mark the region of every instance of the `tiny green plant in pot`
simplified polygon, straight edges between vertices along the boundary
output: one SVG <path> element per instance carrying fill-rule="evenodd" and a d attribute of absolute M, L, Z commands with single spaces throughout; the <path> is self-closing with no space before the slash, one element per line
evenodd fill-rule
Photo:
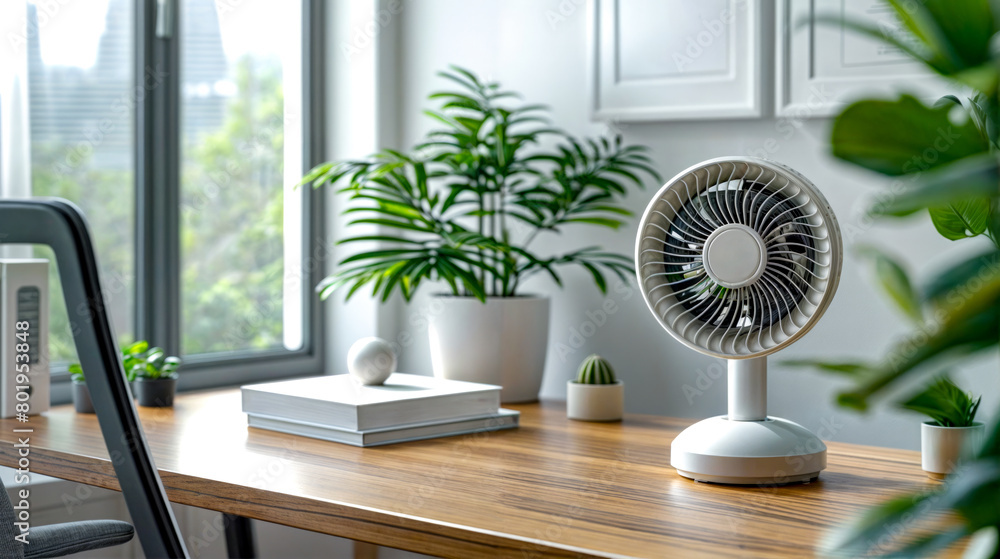
<path fill-rule="evenodd" d="M 561 287 L 561 271 L 572 266 L 591 276 L 599 290 L 606 293 L 611 276 L 629 284 L 633 273 L 631 257 L 590 246 L 553 254 L 538 252 L 533 245 L 540 237 L 572 231 L 575 226 L 621 227 L 631 212 L 620 204 L 630 187 L 642 187 L 644 175 L 660 180 L 642 146 L 625 146 L 619 138 L 578 139 L 547 126 L 546 106 L 517 103 L 518 94 L 460 68 L 438 74 L 453 86 L 429 97 L 441 107 L 425 113 L 439 125 L 409 154 L 386 149 L 365 160 L 323 163 L 315 168 L 302 180 L 316 187 L 345 183 L 340 190 L 353 202 L 344 212 L 353 218 L 347 225 L 365 231 L 338 241 L 367 248 L 340 261 L 334 273 L 317 287 L 322 299 L 343 288 L 348 299 L 366 285 L 383 301 L 398 292 L 409 302 L 420 286 L 435 281 L 446 290 L 425 307 L 434 373 L 440 377 L 502 385 L 501 401 L 509 403 L 537 400 L 548 347 L 549 299 L 523 292 L 525 280 L 543 274 Z"/>
<path fill-rule="evenodd" d="M 985 430 L 983 424 L 974 420 L 982 397 L 974 398 L 960 388 L 948 376 L 940 376 L 920 392 L 900 404 L 903 408 L 927 415 L 932 420 L 923 422 L 921 426 L 921 447 L 922 467 L 932 479 L 942 479 L 954 470 L 958 465 L 972 457 L 982 443 Z"/>
<path fill-rule="evenodd" d="M 141 340 L 122 347 L 121 355 L 126 378 L 134 395 L 138 398 L 140 406 L 171 407 L 176 389 L 177 373 L 181 363 L 180 358 L 167 356 L 161 348 L 150 348 L 148 342 Z M 75 408 L 78 413 L 94 413 L 94 408 L 83 370 L 80 364 L 74 363 L 69 366 L 73 388 L 73 399 Z"/>
<path fill-rule="evenodd" d="M 126 371 L 129 378 L 134 380 L 134 394 L 140 406 L 155 407 L 172 407 L 178 378 L 178 371 L 181 364 L 180 358 L 172 356 L 167 356 L 164 350 L 158 347 L 150 348 L 146 342 L 138 342 L 126 349 L 127 354 L 124 359 Z"/>
<path fill-rule="evenodd" d="M 624 411 L 624 383 L 616 378 L 613 368 L 606 360 L 595 354 L 588 357 L 582 363 L 576 379 L 567 382 L 567 416 L 571 419 L 590 421 L 617 421 L 622 419 Z"/>

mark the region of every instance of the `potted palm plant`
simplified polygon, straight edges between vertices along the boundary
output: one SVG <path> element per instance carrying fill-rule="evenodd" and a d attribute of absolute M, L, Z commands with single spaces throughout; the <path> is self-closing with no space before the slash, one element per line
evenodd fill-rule
<path fill-rule="evenodd" d="M 974 398 L 955 384 L 946 374 L 936 379 L 921 391 L 900 404 L 903 408 L 925 414 L 932 420 L 921 423 L 921 445 L 922 467 L 932 479 L 943 479 L 961 463 L 972 457 L 981 444 L 985 425 L 974 420 L 982 397 Z"/>
<path fill-rule="evenodd" d="M 317 186 L 340 184 L 354 204 L 345 210 L 352 226 L 374 227 L 378 231 L 341 239 L 340 244 L 375 243 L 376 248 L 363 250 L 340 261 L 335 272 L 317 287 L 322 299 L 343 288 L 348 298 L 367 285 L 383 302 L 398 291 L 408 302 L 421 285 L 436 280 L 445 289 L 428 321 L 434 374 L 446 378 L 500 384 L 504 403 L 537 400 L 547 353 L 549 299 L 524 291 L 525 280 L 542 273 L 561 286 L 560 270 L 574 265 L 588 273 L 600 291 L 606 292 L 609 274 L 627 282 L 632 272 L 631 257 L 588 246 L 553 255 L 537 253 L 534 244 L 542 234 L 557 234 L 576 224 L 617 229 L 631 213 L 619 204 L 630 186 L 642 187 L 642 174 L 660 180 L 642 146 L 625 146 L 619 138 L 578 140 L 548 126 L 544 106 L 516 103 L 517 94 L 455 66 L 440 75 L 455 87 L 429 96 L 441 106 L 425 113 L 439 124 L 411 154 L 386 149 L 363 161 L 328 162 L 313 169 L 302 181 Z"/>

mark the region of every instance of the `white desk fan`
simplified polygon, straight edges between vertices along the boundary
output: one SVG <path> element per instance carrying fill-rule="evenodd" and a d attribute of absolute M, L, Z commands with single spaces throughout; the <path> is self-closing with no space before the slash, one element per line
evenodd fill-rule
<path fill-rule="evenodd" d="M 703 353 L 728 360 L 728 414 L 700 421 L 680 433 L 671 444 L 671 464 L 680 475 L 700 481 L 733 484 L 764 484 L 801 482 L 815 479 L 826 466 L 826 447 L 818 437 L 794 422 L 767 416 L 766 356 L 784 348 L 808 332 L 824 312 L 836 292 L 842 265 L 842 240 L 835 216 L 824 196 L 806 178 L 782 164 L 750 157 L 728 157 L 705 161 L 678 174 L 658 191 L 642 216 L 636 241 L 636 268 L 639 285 L 648 306 L 664 329 L 683 344 Z"/>

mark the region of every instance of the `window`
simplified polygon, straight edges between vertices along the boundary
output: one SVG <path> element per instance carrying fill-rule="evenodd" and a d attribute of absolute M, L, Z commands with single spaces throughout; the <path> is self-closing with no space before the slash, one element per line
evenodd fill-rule
<path fill-rule="evenodd" d="M 143 338 L 185 357 L 188 371 L 181 382 L 191 387 L 319 371 L 319 318 L 312 289 L 322 270 L 304 260 L 319 238 L 320 192 L 295 186 L 322 150 L 312 123 L 321 123 L 319 81 L 321 1 L 208 0 L 45 2 L 27 0 L 0 8 L 0 18 L 23 16 L 24 46 L 20 59 L 26 83 L 30 147 L 23 163 L 30 171 L 30 195 L 63 196 L 79 205 L 88 216 L 100 261 L 106 301 L 121 341 Z M 50 351 L 53 361 L 72 362 L 76 354 L 53 265 Z M 52 259 L 47 248 L 37 247 L 34 254 Z"/>

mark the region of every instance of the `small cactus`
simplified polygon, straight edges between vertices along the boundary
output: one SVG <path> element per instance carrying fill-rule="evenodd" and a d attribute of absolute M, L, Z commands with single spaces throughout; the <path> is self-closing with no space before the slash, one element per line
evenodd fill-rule
<path fill-rule="evenodd" d="M 609 362 L 596 354 L 592 354 L 585 359 L 581 365 L 577 378 L 577 382 L 581 384 L 616 384 L 616 379 L 614 371 Z"/>

